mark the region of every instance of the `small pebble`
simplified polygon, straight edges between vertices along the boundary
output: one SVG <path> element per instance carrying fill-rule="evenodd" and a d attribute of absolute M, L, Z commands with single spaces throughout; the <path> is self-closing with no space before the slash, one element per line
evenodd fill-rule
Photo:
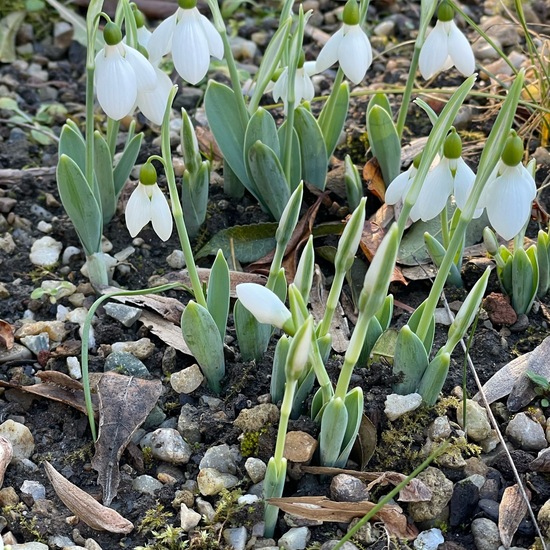
<path fill-rule="evenodd" d="M 164 485 L 162 483 L 153 477 L 148 475 L 142 475 L 135 478 L 132 483 L 132 488 L 137 491 L 145 494 L 154 495 L 156 491 L 161 489 Z"/>
<path fill-rule="evenodd" d="M 548 446 L 544 430 L 540 423 L 533 419 L 525 413 L 522 412 L 517 414 L 511 419 L 506 428 L 506 434 L 514 444 L 518 446 L 525 451 L 540 451 Z"/>
<path fill-rule="evenodd" d="M 333 479 L 330 486 L 330 492 L 332 500 L 343 502 L 357 502 L 369 499 L 369 493 L 365 483 L 359 479 L 351 475 L 345 474 L 338 474 Z"/>
<path fill-rule="evenodd" d="M 170 383 L 175 392 L 182 394 L 189 394 L 198 389 L 204 380 L 204 377 L 200 368 L 197 363 L 178 372 L 174 373 L 170 376 Z"/>
<path fill-rule="evenodd" d="M 174 250 L 166 259 L 167 264 L 173 269 L 182 269 L 186 266 L 184 255 L 181 250 Z"/>
<path fill-rule="evenodd" d="M 302 431 L 291 431 L 287 433 L 285 441 L 283 454 L 286 459 L 292 462 L 299 463 L 308 463 L 312 458 L 318 445 L 317 440 L 307 433 Z"/>
<path fill-rule="evenodd" d="M 0 435 L 11 442 L 13 454 L 11 462 L 12 463 L 30 458 L 34 452 L 35 445 L 33 436 L 30 430 L 23 424 L 9 419 L 0 425 Z"/>
<path fill-rule="evenodd" d="M 246 546 L 247 538 L 247 532 L 245 526 L 234 528 L 224 529 L 223 534 L 224 539 L 230 548 L 234 550 L 244 550 Z"/>
<path fill-rule="evenodd" d="M 113 352 L 124 352 L 129 353 L 141 360 L 149 358 L 155 350 L 155 346 L 149 338 L 142 338 L 136 341 L 126 342 L 114 342 L 111 347 Z"/>
<path fill-rule="evenodd" d="M 226 444 L 214 446 L 208 448 L 205 453 L 199 464 L 199 469 L 212 468 L 221 473 L 235 474 L 237 473 L 238 465 L 242 458 L 239 447 L 235 445 L 230 446 Z"/>
<path fill-rule="evenodd" d="M 413 546 L 416 550 L 437 550 L 438 546 L 444 542 L 444 538 L 440 529 L 434 528 L 421 532 L 415 540 Z"/>
<path fill-rule="evenodd" d="M 150 447 L 154 458 L 174 464 L 186 464 L 189 460 L 192 454 L 192 450 L 188 443 L 185 442 L 177 430 L 169 428 L 160 428 L 146 435 L 140 442 L 141 448 Z"/>
<path fill-rule="evenodd" d="M 11 349 L 0 348 L 0 364 L 13 361 L 21 361 L 28 360 L 32 358 L 32 353 L 29 349 L 22 345 L 17 343 L 14 343 Z"/>
<path fill-rule="evenodd" d="M 20 490 L 22 494 L 31 496 L 35 500 L 46 499 L 46 491 L 44 486 L 40 483 L 36 481 L 25 480 L 21 486 Z"/>
<path fill-rule="evenodd" d="M 477 550 L 498 550 L 501 544 L 500 536 L 498 526 L 492 521 L 486 518 L 477 518 L 472 521 L 471 530 Z"/>
<path fill-rule="evenodd" d="M 78 357 L 71 356 L 66 358 L 66 362 L 69 374 L 72 378 L 76 380 L 81 380 L 82 376 L 81 366 Z"/>
<path fill-rule="evenodd" d="M 245 463 L 245 469 L 250 478 L 253 483 L 258 483 L 264 479 L 267 467 L 265 463 L 260 458 L 248 457 Z"/>
<path fill-rule="evenodd" d="M 180 526 L 185 532 L 189 532 L 197 526 L 201 520 L 201 514 L 191 509 L 189 509 L 187 505 L 181 502 L 180 509 Z"/>
<path fill-rule="evenodd" d="M 53 267 L 59 260 L 62 248 L 62 244 L 49 236 L 38 238 L 32 245 L 30 253 L 30 260 L 33 265 L 44 267 Z"/>
<path fill-rule="evenodd" d="M 110 354 L 105 361 L 104 366 L 104 372 L 113 371 L 122 372 L 131 376 L 144 377 L 148 377 L 150 373 L 145 365 L 136 357 L 130 353 L 122 351 L 117 351 Z"/>
<path fill-rule="evenodd" d="M 230 474 L 220 472 L 213 468 L 204 468 L 199 473 L 197 477 L 197 481 L 200 493 L 205 496 L 217 495 L 224 489 L 229 489 L 236 486 L 240 481 L 238 477 Z"/>
<path fill-rule="evenodd" d="M 299 527 L 297 528 L 292 528 L 288 531 L 278 540 L 278 544 L 281 549 L 290 550 L 301 550 L 305 549 L 309 540 L 311 535 L 310 530 L 306 527 Z"/>
<path fill-rule="evenodd" d="M 405 395 L 391 394 L 387 396 L 385 403 L 385 408 L 384 412 L 389 420 L 393 421 L 407 413 L 412 411 L 419 407 L 422 402 L 422 397 L 416 393 L 411 393 L 413 394 Z"/>
<path fill-rule="evenodd" d="M 125 327 L 130 327 L 141 317 L 142 313 L 141 309 L 122 304 L 112 302 L 108 302 L 104 307 L 106 313 L 111 317 L 122 323 Z"/>

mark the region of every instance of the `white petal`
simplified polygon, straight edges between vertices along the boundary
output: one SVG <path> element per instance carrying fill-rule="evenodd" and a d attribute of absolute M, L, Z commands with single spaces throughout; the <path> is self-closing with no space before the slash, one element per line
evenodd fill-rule
<path fill-rule="evenodd" d="M 169 95 L 172 88 L 172 82 L 167 74 L 156 67 L 155 71 L 157 78 L 156 87 L 150 91 L 138 91 L 137 101 L 137 105 L 141 111 L 146 117 L 157 125 L 161 125 L 162 123 L 168 100 Z"/>
<path fill-rule="evenodd" d="M 448 159 L 443 158 L 437 166 L 433 170 L 429 172 L 424 182 L 416 203 L 419 205 L 419 211 L 420 217 L 424 222 L 432 219 L 439 215 L 447 203 L 449 197 L 452 192 L 454 181 L 450 169 Z"/>
<path fill-rule="evenodd" d="M 135 237 L 151 219 L 151 203 L 146 188 L 143 184 L 139 183 L 129 199 L 125 211 L 126 224 L 131 236 Z"/>
<path fill-rule="evenodd" d="M 150 61 L 155 64 L 165 55 L 171 50 L 173 34 L 176 25 L 179 8 L 174 14 L 163 21 L 153 32 L 149 40 L 147 48 Z"/>
<path fill-rule="evenodd" d="M 126 60 L 129 62 L 133 69 L 136 76 L 137 86 L 139 90 L 143 90 L 145 91 L 154 89 L 157 82 L 157 77 L 153 65 L 149 62 L 145 56 L 135 49 L 125 45 Z"/>
<path fill-rule="evenodd" d="M 301 75 L 302 85 L 302 93 L 301 97 L 306 101 L 310 101 L 314 98 L 315 92 L 314 86 L 312 81 L 309 75 L 305 72 Z"/>
<path fill-rule="evenodd" d="M 108 116 L 115 120 L 119 120 L 131 113 L 135 104 L 137 93 L 137 83 L 134 71 L 129 62 L 122 57 L 117 46 L 107 46 L 96 55 L 96 91 L 99 104 Z"/>
<path fill-rule="evenodd" d="M 243 283 L 236 286 L 236 293 L 238 298 L 244 307 L 261 323 L 270 324 L 280 328 L 291 318 L 291 313 L 277 296 L 272 291 L 261 285 L 253 283 Z"/>
<path fill-rule="evenodd" d="M 390 205 L 396 204 L 400 200 L 404 198 L 410 187 L 414 176 L 412 170 L 412 165 L 407 171 L 402 173 L 393 180 L 387 188 L 385 194 L 385 202 Z"/>
<path fill-rule="evenodd" d="M 166 198 L 163 193 L 157 185 L 152 186 L 151 209 L 151 218 L 153 229 L 162 240 L 165 241 L 169 239 L 171 235 L 173 227 L 173 220 L 171 211 Z"/>
<path fill-rule="evenodd" d="M 183 14 L 174 32 L 172 54 L 175 67 L 182 78 L 191 84 L 196 84 L 202 80 L 208 71 L 210 60 L 210 56 L 208 48 L 208 43 L 199 19 L 192 9 L 190 10 L 183 10 Z"/>
<path fill-rule="evenodd" d="M 203 15 L 199 13 L 199 19 L 202 25 L 202 28 L 207 41 L 210 55 L 218 59 L 222 59 L 224 55 L 224 47 L 223 42 L 219 33 L 211 22 Z"/>
<path fill-rule="evenodd" d="M 316 71 L 321 72 L 327 69 L 338 61 L 338 49 L 343 36 L 344 30 L 342 26 L 327 42 L 322 49 L 316 61 Z"/>
<path fill-rule="evenodd" d="M 455 202 L 460 210 L 463 210 L 472 189 L 475 179 L 475 174 L 462 158 L 458 158 L 456 173 L 454 179 L 454 189 L 453 193 L 455 198 Z"/>
<path fill-rule="evenodd" d="M 467 77 L 473 74 L 475 69 L 475 60 L 471 45 L 466 38 L 453 21 L 452 23 L 448 41 L 448 53 L 457 69 L 462 74 Z"/>
<path fill-rule="evenodd" d="M 448 37 L 443 22 L 438 20 L 434 28 L 427 37 L 421 49 L 419 60 L 419 69 L 424 79 L 428 79 L 442 70 L 448 57 Z"/>
<path fill-rule="evenodd" d="M 303 65 L 303 68 L 306 74 L 310 76 L 317 74 L 317 65 L 316 61 L 305 61 Z"/>
<path fill-rule="evenodd" d="M 372 51 L 369 40 L 364 32 L 359 25 L 354 25 L 346 28 L 344 36 L 340 43 L 338 50 L 338 58 L 341 68 L 348 79 L 356 85 L 363 80 L 367 70 L 372 62 Z"/>
<path fill-rule="evenodd" d="M 272 89 L 272 94 L 274 101 L 278 102 L 280 98 L 283 98 L 286 103 L 287 88 L 288 74 L 288 68 L 285 68 L 279 76 Z"/>
<path fill-rule="evenodd" d="M 144 26 L 137 28 L 137 38 L 139 45 L 147 49 L 149 41 L 152 35 L 152 32 Z"/>

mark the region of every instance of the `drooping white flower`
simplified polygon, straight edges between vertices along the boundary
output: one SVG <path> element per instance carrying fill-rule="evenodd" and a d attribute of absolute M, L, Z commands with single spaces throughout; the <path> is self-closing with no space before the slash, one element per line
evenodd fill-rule
<path fill-rule="evenodd" d="M 322 49 L 317 59 L 316 66 L 317 72 L 322 72 L 338 61 L 346 77 L 355 84 L 360 84 L 372 62 L 372 49 L 368 38 L 359 23 L 359 10 L 356 0 L 348 0 L 345 6 L 343 14 L 343 25 L 328 41 Z"/>
<path fill-rule="evenodd" d="M 165 196 L 158 186 L 156 182 L 157 177 L 155 168 L 148 162 L 142 166 L 140 173 L 140 180 L 136 188 L 128 201 L 125 212 L 126 225 L 131 236 L 134 237 L 144 228 L 147 223 L 151 222 L 154 230 L 160 238 L 164 241 L 168 240 L 172 233 L 173 223 L 171 211 Z"/>
<path fill-rule="evenodd" d="M 154 88 L 150 90 L 138 90 L 137 99 L 137 106 L 146 117 L 157 125 L 161 125 L 162 123 L 168 100 L 173 84 L 169 76 L 157 66 L 154 66 L 156 81 Z"/>
<path fill-rule="evenodd" d="M 311 101 L 315 95 L 314 86 L 310 77 L 316 73 L 316 62 L 311 61 L 303 63 L 302 67 L 297 68 L 295 76 L 294 91 L 295 99 L 294 104 L 294 108 L 300 105 L 302 100 Z M 285 115 L 288 111 L 288 100 L 287 96 L 288 90 L 288 67 L 285 67 L 273 87 L 272 94 L 275 102 L 282 98 L 284 105 L 284 109 Z"/>
<path fill-rule="evenodd" d="M 475 58 L 470 44 L 464 35 L 458 28 L 453 19 L 454 9 L 444 1 L 438 9 L 438 20 L 434 28 L 427 37 L 421 49 L 419 60 L 419 69 L 424 79 L 428 79 L 440 72 L 456 66 L 457 70 L 465 76 L 470 76 L 475 71 Z"/>
<path fill-rule="evenodd" d="M 236 286 L 236 293 L 238 298 L 244 307 L 255 317 L 258 322 L 272 325 L 279 328 L 283 328 L 291 321 L 291 313 L 288 309 L 275 293 L 261 285 L 253 283 L 243 283 Z"/>
<path fill-rule="evenodd" d="M 221 60 L 224 53 L 224 47 L 221 37 L 211 22 L 199 12 L 196 6 L 196 0 L 179 0 L 179 6 L 176 12 L 161 23 L 153 33 L 148 44 L 148 50 L 151 59 L 159 59 L 171 51 L 175 68 L 182 78 L 192 84 L 196 84 L 202 80 L 208 71 L 211 56 Z"/>
<path fill-rule="evenodd" d="M 385 202 L 389 205 L 394 205 L 405 200 L 407 194 L 411 187 L 417 172 L 416 162 L 413 162 L 407 170 L 396 177 L 387 188 L 385 194 Z M 418 212 L 418 202 L 413 207 L 409 216 L 413 221 L 417 221 L 421 215 Z"/>
<path fill-rule="evenodd" d="M 479 206 L 486 208 L 489 220 L 494 229 L 506 240 L 514 238 L 523 228 L 530 218 L 533 201 L 536 195 L 536 185 L 532 175 L 521 162 L 523 151 L 521 139 L 513 132 L 507 141 L 501 159 L 486 184 L 480 198 Z"/>
<path fill-rule="evenodd" d="M 108 116 L 113 119 L 118 120 L 132 113 L 136 103 L 138 91 L 153 90 L 156 84 L 156 77 L 154 68 L 142 54 L 133 48 L 123 43 L 119 27 L 110 21 L 105 27 L 104 34 L 106 45 L 97 55 L 95 59 L 95 86 L 99 104 Z"/>

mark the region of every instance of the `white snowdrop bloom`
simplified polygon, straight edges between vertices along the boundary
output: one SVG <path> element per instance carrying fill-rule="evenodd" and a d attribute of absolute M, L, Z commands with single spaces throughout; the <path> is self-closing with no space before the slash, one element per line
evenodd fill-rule
<path fill-rule="evenodd" d="M 490 222 L 496 232 L 506 240 L 511 240 L 521 231 L 530 218 L 532 207 L 532 203 L 536 195 L 536 185 L 532 175 L 521 162 L 523 154 L 523 146 L 520 138 L 513 132 L 508 139 L 500 160 L 485 186 L 480 199 L 479 206 L 485 208 Z"/>
<path fill-rule="evenodd" d="M 464 35 L 458 28 L 453 19 L 454 9 L 444 1 L 438 9 L 438 20 L 434 28 L 427 37 L 421 49 L 419 60 L 419 69 L 424 79 L 428 79 L 440 72 L 456 66 L 457 70 L 465 76 L 470 76 L 475 71 L 475 58 L 470 44 Z"/>
<path fill-rule="evenodd" d="M 410 189 L 416 175 L 418 165 L 415 158 L 415 160 L 406 171 L 397 176 L 390 184 L 387 188 L 385 194 L 385 202 L 389 205 L 394 205 L 405 200 L 407 194 Z M 420 217 L 418 210 L 418 200 L 411 210 L 409 216 L 413 221 L 417 221 Z"/>
<path fill-rule="evenodd" d="M 154 68 L 142 54 L 133 48 L 123 43 L 119 27 L 110 21 L 105 27 L 104 34 L 106 45 L 97 55 L 95 59 L 95 86 L 99 104 L 108 116 L 113 119 L 118 120 L 132 113 L 136 103 L 138 91 L 145 91 L 154 89 L 157 79 Z"/>
<path fill-rule="evenodd" d="M 166 73 L 156 66 L 154 66 L 156 78 L 156 83 L 154 88 L 150 90 L 138 90 L 137 99 L 137 106 L 146 117 L 157 125 L 161 125 L 162 123 L 168 100 L 173 84 L 170 78 Z"/>
<path fill-rule="evenodd" d="M 154 230 L 160 238 L 164 241 L 168 240 L 171 235 L 173 227 L 173 223 L 172 214 L 166 198 L 156 183 L 157 179 L 156 171 L 152 164 L 148 162 L 142 166 L 140 173 L 140 180 L 136 188 L 128 201 L 125 212 L 126 225 L 131 236 L 134 237 L 151 221 Z"/>
<path fill-rule="evenodd" d="M 315 93 L 313 84 L 311 79 L 311 75 L 316 73 L 316 62 L 305 62 L 301 67 L 297 68 L 295 77 L 294 90 L 295 99 L 294 108 L 298 107 L 302 100 L 309 101 L 313 99 Z M 272 90 L 272 94 L 275 102 L 283 99 L 285 115 L 288 111 L 288 101 L 287 97 L 288 89 L 288 67 L 286 67 L 281 74 L 275 83 Z"/>
<path fill-rule="evenodd" d="M 256 318 L 258 322 L 272 325 L 281 328 L 292 322 L 291 317 L 291 313 L 288 309 L 275 293 L 261 285 L 253 283 L 243 283 L 236 286 L 236 293 L 239 300 L 246 309 Z"/>
<path fill-rule="evenodd" d="M 343 25 L 328 41 L 322 49 L 317 59 L 316 66 L 317 72 L 322 72 L 338 61 L 346 77 L 355 84 L 360 84 L 372 62 L 372 49 L 368 38 L 359 24 L 359 10 L 356 0 L 348 0 L 345 6 L 343 14 Z"/>
<path fill-rule="evenodd" d="M 195 0 L 179 0 L 179 6 L 176 12 L 160 24 L 153 33 L 148 44 L 148 50 L 151 59 L 159 59 L 171 51 L 176 70 L 184 80 L 192 84 L 196 84 L 202 80 L 208 71 L 211 56 L 221 60 L 224 53 L 224 46 L 220 35 L 210 21 L 198 11 Z"/>

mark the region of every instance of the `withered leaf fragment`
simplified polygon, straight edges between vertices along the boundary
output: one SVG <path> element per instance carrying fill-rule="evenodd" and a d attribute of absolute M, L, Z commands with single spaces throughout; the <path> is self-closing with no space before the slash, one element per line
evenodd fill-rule
<path fill-rule="evenodd" d="M 118 512 L 103 505 L 98 502 L 90 495 L 73 484 L 55 470 L 55 469 L 48 461 L 44 461 L 44 465 L 46 473 L 57 495 L 60 499 L 71 512 L 77 516 L 92 529 L 108 531 L 114 533 L 126 534 L 132 531 L 134 526 L 130 521 L 121 516 Z"/>
<path fill-rule="evenodd" d="M 4 347 L 8 350 L 12 349 L 14 342 L 14 330 L 11 324 L 5 321 L 0 319 L 0 346 Z"/>
<path fill-rule="evenodd" d="M 99 436 L 95 447 L 96 451 L 92 461 L 92 466 L 98 473 L 98 483 L 103 487 L 103 501 L 107 506 L 117 494 L 120 477 L 118 464 L 121 456 L 135 431 L 144 421 L 155 405 L 162 391 L 162 383 L 159 379 L 154 381 L 125 376 L 110 372 L 102 376 L 97 386 L 100 416 L 99 423 Z"/>
<path fill-rule="evenodd" d="M 13 448 L 11 442 L 7 439 L 0 435 L 0 489 L 3 483 L 5 472 L 12 459 L 13 453 Z"/>
<path fill-rule="evenodd" d="M 505 548 L 510 548 L 513 537 L 526 514 L 528 508 L 526 503 L 517 484 L 516 484 L 505 489 L 499 507 L 499 513 L 498 524 L 499 532 L 502 543 Z M 527 490 L 527 494 L 530 499 L 530 494 Z"/>

